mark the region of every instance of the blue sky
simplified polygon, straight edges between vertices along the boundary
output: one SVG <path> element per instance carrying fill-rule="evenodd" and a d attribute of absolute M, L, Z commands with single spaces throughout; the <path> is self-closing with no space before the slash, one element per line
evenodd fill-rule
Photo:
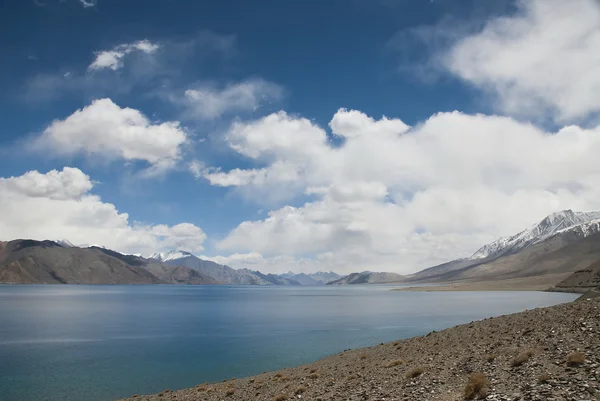
<path fill-rule="evenodd" d="M 11 214 L 0 226 L 3 241 L 19 237 L 67 239 L 77 244 L 98 244 L 125 252 L 146 254 L 180 247 L 229 265 L 270 271 L 335 269 L 344 272 L 369 269 L 408 272 L 470 253 L 496 236 L 512 234 L 557 209 L 600 209 L 594 180 L 600 176 L 597 158 L 600 84 L 600 5 L 594 0 L 578 0 L 564 4 L 556 0 L 507 1 L 401 0 L 363 1 L 173 1 L 50 0 L 26 1 L 6 0 L 0 5 L 1 91 L 2 128 L 0 132 L 0 205 Z"/>

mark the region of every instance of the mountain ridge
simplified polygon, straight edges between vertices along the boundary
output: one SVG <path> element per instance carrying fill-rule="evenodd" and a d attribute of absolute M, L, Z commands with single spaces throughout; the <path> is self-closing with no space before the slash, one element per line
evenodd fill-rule
<path fill-rule="evenodd" d="M 550 214 L 537 223 L 526 229 L 512 236 L 505 237 L 501 237 L 494 241 L 479 248 L 469 259 L 473 260 L 492 257 L 497 257 L 515 253 L 529 246 L 543 241 L 566 230 L 577 229 L 580 227 L 583 233 L 583 227 L 585 224 L 587 236 L 600 231 L 600 212 L 596 211 L 588 212 L 573 212 L 570 208 L 562 211 Z"/>

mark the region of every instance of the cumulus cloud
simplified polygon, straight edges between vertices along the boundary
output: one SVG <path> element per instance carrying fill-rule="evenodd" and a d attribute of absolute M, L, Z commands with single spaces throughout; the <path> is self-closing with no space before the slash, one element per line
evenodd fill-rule
<path fill-rule="evenodd" d="M 498 17 L 487 22 L 482 30 L 456 41 L 442 58 L 444 67 L 464 80 L 495 95 L 502 110 L 511 114 L 536 117 L 548 115 L 559 122 L 580 120 L 600 111 L 600 105 L 597 100 L 600 96 L 600 9 L 600 3 L 595 0 L 574 0 L 570 1 L 552 0 L 521 0 L 517 2 L 518 10 L 514 15 Z"/>
<path fill-rule="evenodd" d="M 567 208 L 579 210 L 600 209 L 600 191 L 595 183 L 600 179 L 600 127 L 593 129 L 569 126 L 552 133 L 508 117 L 466 114 L 458 112 L 438 113 L 414 127 L 409 127 L 398 119 L 383 118 L 376 120 L 358 111 L 340 109 L 329 123 L 332 133 L 345 138 L 341 145 L 333 146 L 327 138 L 326 131 L 311 121 L 280 112 L 255 121 L 234 123 L 226 136 L 229 147 L 241 155 L 256 161 L 259 167 L 226 171 L 201 170 L 212 185 L 242 187 L 258 201 L 268 199 L 273 188 L 286 188 L 290 203 L 307 195 L 314 198 L 298 206 L 287 205 L 270 211 L 265 219 L 243 222 L 217 244 L 220 249 L 238 253 L 259 252 L 264 259 L 266 268 L 294 270 L 294 263 L 302 261 L 302 268 L 337 269 L 346 272 L 360 270 L 389 270 L 404 273 L 468 255 L 486 242 L 518 231 L 555 211 Z M 281 164 L 298 174 L 278 174 Z M 247 263 L 241 260 L 233 260 L 238 267 Z"/>
<path fill-rule="evenodd" d="M 182 104 L 186 109 L 186 116 L 190 118 L 204 120 L 210 120 L 229 114 L 240 112 L 254 111 L 264 104 L 277 100 L 282 96 L 283 92 L 281 87 L 273 83 L 259 79 L 252 79 L 220 87 L 214 84 L 203 84 L 185 91 L 183 101 L 178 97 L 172 97 L 173 102 Z"/>
<path fill-rule="evenodd" d="M 61 155 L 69 155 L 81 153 L 88 155 L 99 155 L 110 158 L 118 158 L 126 160 L 140 160 L 148 162 L 151 166 L 148 172 L 159 173 L 171 168 L 180 160 L 183 146 L 188 139 L 186 133 L 180 126 L 178 122 L 153 123 L 138 110 L 129 108 L 121 108 L 110 99 L 106 98 L 93 101 L 90 105 L 78 110 L 63 120 L 56 120 L 45 129 L 43 133 L 35 142 L 35 147 Z"/>
<path fill-rule="evenodd" d="M 144 39 L 139 41 L 127 44 L 121 44 L 110 50 L 105 50 L 96 52 L 94 61 L 88 66 L 88 70 L 95 70 L 110 69 L 115 71 L 123 67 L 123 59 L 129 54 L 136 51 L 147 54 L 151 54 L 157 51 L 160 47 L 160 45 Z M 95 5 L 95 2 L 88 2 L 91 6 Z M 82 3 L 86 4 L 85 0 L 82 0 Z"/>
<path fill-rule="evenodd" d="M 76 244 L 99 245 L 122 252 L 148 254 L 157 250 L 180 249 L 188 249 L 194 252 L 201 252 L 206 236 L 202 229 L 190 223 L 183 223 L 172 226 L 162 225 L 152 225 L 140 222 L 131 222 L 127 213 L 120 213 L 113 204 L 103 202 L 98 196 L 90 192 L 95 184 L 90 177 L 77 168 L 64 167 L 61 171 L 53 170 L 46 173 L 30 171 L 18 177 L 0 178 L 0 208 L 3 212 L 3 217 L 0 221 L 0 231 L 4 240 L 27 238 L 42 240 L 65 238 Z"/>

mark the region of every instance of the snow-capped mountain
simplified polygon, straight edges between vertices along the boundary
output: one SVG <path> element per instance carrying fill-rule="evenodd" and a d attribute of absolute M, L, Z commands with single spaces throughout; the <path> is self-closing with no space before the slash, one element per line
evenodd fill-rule
<path fill-rule="evenodd" d="M 532 245 L 543 241 L 561 233 L 570 232 L 574 232 L 584 237 L 600 232 L 600 211 L 586 212 L 574 212 L 571 210 L 565 210 L 550 215 L 531 227 L 513 236 L 500 238 L 493 242 L 484 246 L 478 250 L 471 256 L 470 260 L 492 257 L 497 257 L 516 253 L 525 248 Z"/>
<path fill-rule="evenodd" d="M 153 259 L 161 262 L 174 261 L 178 259 L 181 259 L 189 257 L 194 256 L 194 255 L 188 252 L 179 250 L 174 250 L 163 253 L 154 253 L 149 256 L 149 259 Z"/>
<path fill-rule="evenodd" d="M 56 240 L 55 242 L 62 246 L 66 248 L 71 248 L 76 247 L 75 245 L 66 239 L 62 239 L 60 240 Z"/>

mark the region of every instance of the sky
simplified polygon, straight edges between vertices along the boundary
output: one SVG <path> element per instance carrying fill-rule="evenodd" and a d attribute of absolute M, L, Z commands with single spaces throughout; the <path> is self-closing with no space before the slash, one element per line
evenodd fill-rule
<path fill-rule="evenodd" d="M 515 234 L 551 213 L 565 209 L 600 210 L 600 0 L 382 0 L 258 1 L 208 0 L 2 0 L 0 10 L 0 241 L 21 238 L 67 240 L 79 246 L 99 245 L 125 253 L 145 255 L 179 249 L 231 266 L 268 272 L 333 270 L 340 273 L 369 270 L 409 273 L 470 254 L 498 237 Z"/>

